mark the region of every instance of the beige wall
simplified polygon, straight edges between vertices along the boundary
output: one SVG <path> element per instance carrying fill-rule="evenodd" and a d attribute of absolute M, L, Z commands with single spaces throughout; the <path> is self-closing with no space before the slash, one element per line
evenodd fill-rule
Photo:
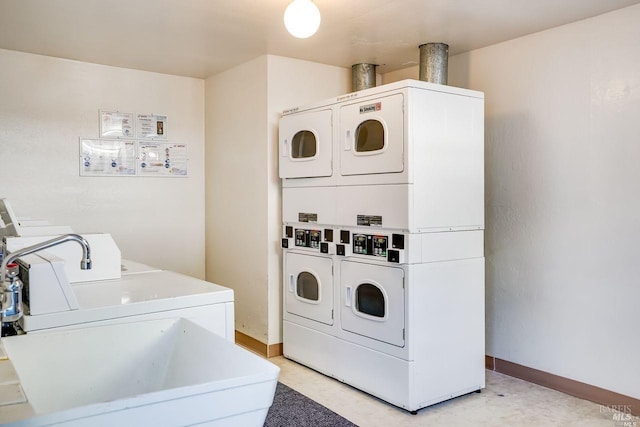
<path fill-rule="evenodd" d="M 77 232 L 107 232 L 113 235 L 124 257 L 198 277 L 204 277 L 204 84 L 202 80 L 98 65 L 4 50 L 0 51 L 0 196 L 9 199 L 18 216 L 44 218 L 54 224 L 69 225 Z M 79 137 L 97 138 L 99 134 L 99 109 L 167 114 L 169 142 L 188 143 L 189 176 L 185 178 L 79 177 Z"/>
<path fill-rule="evenodd" d="M 280 248 L 282 235 L 281 200 L 281 181 L 278 175 L 278 122 L 283 110 L 339 95 L 350 91 L 351 81 L 351 73 L 349 69 L 271 55 L 268 58 L 268 141 L 269 151 L 268 158 L 269 202 L 268 213 L 269 211 L 267 250 L 269 254 L 268 276 L 269 284 L 269 344 L 282 342 L 281 334 L 282 324 L 282 252 Z"/>
<path fill-rule="evenodd" d="M 281 343 L 281 212 L 280 180 L 277 167 L 277 132 L 280 113 L 284 109 L 346 92 L 350 74 L 346 69 L 276 56 L 263 56 L 206 79 L 206 149 L 207 279 L 234 289 L 236 301 L 236 329 L 266 344 Z"/>
<path fill-rule="evenodd" d="M 113 234 L 126 257 L 198 277 L 204 276 L 205 216 L 206 207 L 206 278 L 233 288 L 236 294 L 236 329 L 268 344 L 279 343 L 281 318 L 280 195 L 277 174 L 277 118 L 281 110 L 350 91 L 350 70 L 273 56 L 263 56 L 205 81 L 103 66 L 0 50 L 0 196 L 8 197 L 19 215 L 47 218 L 55 223 L 72 225 L 77 231 L 104 231 Z M 639 299 L 637 245 L 640 240 L 640 169 L 637 161 L 640 156 L 640 57 L 637 42 L 640 38 L 640 5 L 450 58 L 449 83 L 486 92 L 487 352 L 494 356 L 639 398 L 640 372 L 637 368 L 640 341 L 635 338 Z M 134 178 L 80 178 L 78 172 L 78 137 L 97 137 L 99 109 L 167 113 L 171 141 L 189 143 L 190 176 L 184 179 Z M 384 83 L 418 76 L 417 67 L 383 75 Z M 204 165 L 206 120 L 206 177 Z"/>
<path fill-rule="evenodd" d="M 269 150 L 267 136 L 267 59 L 263 56 L 207 79 L 205 84 L 206 114 L 206 274 L 207 280 L 232 288 L 235 294 L 235 315 L 236 329 L 262 342 L 267 342 L 268 315 L 267 286 L 267 270 L 268 254 L 266 250 L 269 217 L 267 207 L 268 194 L 267 161 Z"/>
<path fill-rule="evenodd" d="M 487 352 L 493 356 L 635 397 L 640 398 L 639 340 L 637 331 L 640 295 L 638 249 L 640 238 L 640 72 L 640 5 L 450 58 L 448 83 L 486 92 L 486 174 Z M 417 67 L 383 76 L 386 82 L 417 76 Z"/>

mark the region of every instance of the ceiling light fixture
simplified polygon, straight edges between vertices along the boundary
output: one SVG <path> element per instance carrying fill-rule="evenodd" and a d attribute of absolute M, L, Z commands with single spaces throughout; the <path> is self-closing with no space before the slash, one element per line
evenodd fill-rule
<path fill-rule="evenodd" d="M 286 9 L 284 15 L 284 24 L 289 33 L 295 37 L 300 38 L 307 38 L 313 35 L 319 27 L 321 20 L 320 13 L 318 7 L 314 4 L 312 0 L 293 0 Z"/>

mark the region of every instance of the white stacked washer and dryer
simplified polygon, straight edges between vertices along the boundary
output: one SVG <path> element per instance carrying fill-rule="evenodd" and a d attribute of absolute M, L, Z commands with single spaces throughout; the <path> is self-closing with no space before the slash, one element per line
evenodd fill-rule
<path fill-rule="evenodd" d="M 285 111 L 279 125 L 279 170 L 283 186 L 283 355 L 391 403 L 412 411 L 485 387 L 484 354 L 484 96 L 480 92 L 412 80 L 405 80 Z"/>

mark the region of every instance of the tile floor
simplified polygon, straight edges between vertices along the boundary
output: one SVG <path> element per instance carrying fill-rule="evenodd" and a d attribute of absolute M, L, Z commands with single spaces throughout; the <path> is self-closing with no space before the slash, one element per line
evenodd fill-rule
<path fill-rule="evenodd" d="M 626 427 L 608 408 L 521 380 L 491 371 L 486 372 L 487 388 L 480 393 L 474 393 L 422 409 L 414 415 L 280 356 L 268 359 L 281 368 L 279 381 L 321 404 L 361 427 L 420 426 L 581 426 Z M 640 427 L 640 419 L 636 416 L 627 427 Z"/>

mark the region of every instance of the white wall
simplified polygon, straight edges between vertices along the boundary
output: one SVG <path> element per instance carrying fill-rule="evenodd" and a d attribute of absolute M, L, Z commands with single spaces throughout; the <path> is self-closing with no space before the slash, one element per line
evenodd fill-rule
<path fill-rule="evenodd" d="M 204 277 L 204 84 L 201 80 L 98 65 L 4 50 L 0 50 L 0 195 L 9 199 L 17 215 L 47 219 L 54 224 L 69 225 L 77 232 L 107 232 L 112 234 L 125 257 L 198 277 Z M 167 129 L 170 141 L 187 143 L 190 157 L 188 178 L 79 177 L 79 137 L 97 138 L 99 134 L 99 109 L 110 109 L 128 112 L 159 113 L 168 115 Z"/>
<path fill-rule="evenodd" d="M 453 57 L 449 61 L 449 84 L 486 92 L 486 175 L 487 353 L 496 357 L 635 397 L 640 398 L 638 319 L 640 296 L 638 246 L 640 237 L 640 61 L 640 5 Z M 385 75 L 385 82 L 417 76 L 417 68 Z"/>
<path fill-rule="evenodd" d="M 282 110 L 347 92 L 350 79 L 350 70 L 277 56 L 263 56 L 206 79 L 206 160 L 207 166 L 206 181 L 207 279 L 234 289 L 236 302 L 236 329 L 266 344 L 281 343 L 282 306 L 281 301 L 281 198 L 277 164 L 277 133 L 279 116 Z"/>

